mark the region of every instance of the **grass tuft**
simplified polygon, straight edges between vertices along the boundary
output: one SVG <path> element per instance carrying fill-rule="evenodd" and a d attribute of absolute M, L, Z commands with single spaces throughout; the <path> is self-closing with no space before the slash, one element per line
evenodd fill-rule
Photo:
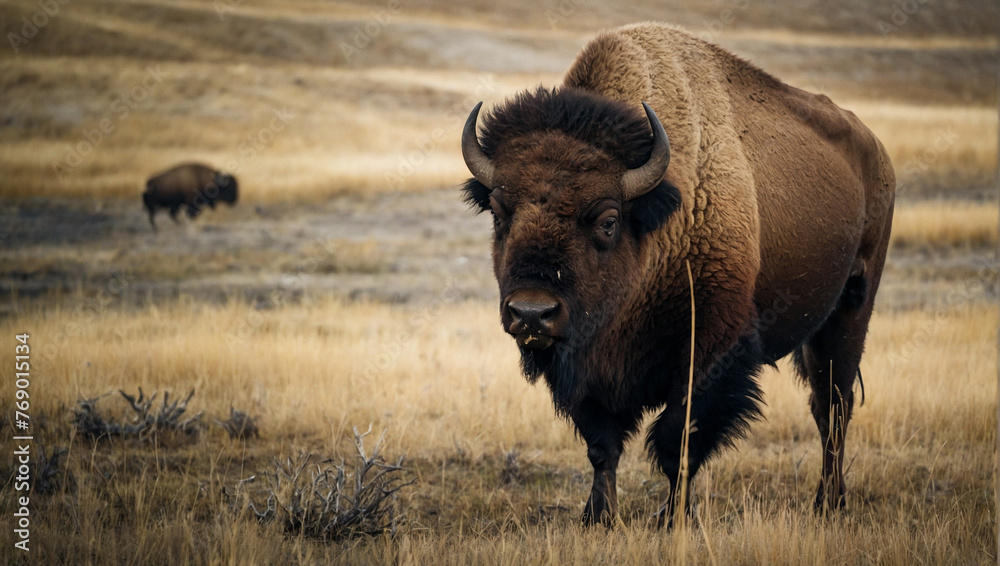
<path fill-rule="evenodd" d="M 65 467 L 66 459 L 69 453 L 68 447 L 55 447 L 49 453 L 43 445 L 39 445 L 37 459 L 32 460 L 28 465 L 31 470 L 28 475 L 31 479 L 30 491 L 40 494 L 48 494 L 55 493 L 65 487 L 71 490 L 75 484 L 75 478 L 71 470 Z"/>
<path fill-rule="evenodd" d="M 305 452 L 282 461 L 274 457 L 273 471 L 264 473 L 266 485 L 255 493 L 249 487 L 256 483 L 256 475 L 238 482 L 232 493 L 224 488 L 223 493 L 235 513 L 253 516 L 261 524 L 279 523 L 286 533 L 326 541 L 337 541 L 363 535 L 396 534 L 400 521 L 395 504 L 399 490 L 414 483 L 403 467 L 402 456 L 393 464 L 387 463 L 380 454 L 384 433 L 368 456 L 363 439 L 371 433 L 370 427 L 364 434 L 354 428 L 354 442 L 358 453 L 353 468 L 349 470 L 344 462 L 331 465 L 328 459 L 312 465 L 313 455 Z"/>
<path fill-rule="evenodd" d="M 227 420 L 221 421 L 215 418 L 214 422 L 225 430 L 231 439 L 240 439 L 242 440 L 259 437 L 259 428 L 256 423 L 256 419 L 245 413 L 230 407 L 230 416 Z"/>
<path fill-rule="evenodd" d="M 106 420 L 97 410 L 96 403 L 101 397 L 79 400 L 74 410 L 73 424 L 77 432 L 87 437 L 98 439 L 118 436 L 143 440 L 148 440 L 156 438 L 165 431 L 178 432 L 188 436 L 194 436 L 201 430 L 200 421 L 203 413 L 200 412 L 193 417 L 181 420 L 194 393 L 193 389 L 184 400 L 176 399 L 173 403 L 169 402 L 169 392 L 164 393 L 162 404 L 157 412 L 151 409 L 159 392 L 155 392 L 147 398 L 140 386 L 138 398 L 119 389 L 121 395 L 129 404 L 132 414 L 118 422 Z"/>

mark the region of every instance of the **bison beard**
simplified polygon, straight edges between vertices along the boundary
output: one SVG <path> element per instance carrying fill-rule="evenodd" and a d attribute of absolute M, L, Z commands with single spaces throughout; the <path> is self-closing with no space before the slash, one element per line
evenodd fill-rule
<path fill-rule="evenodd" d="M 551 392 L 556 411 L 564 416 L 572 418 L 573 407 L 579 403 L 575 396 L 581 392 L 576 388 L 578 368 L 583 367 L 585 354 L 590 346 L 595 333 L 601 326 L 600 321 L 590 319 L 586 320 L 579 320 L 578 309 L 571 309 L 570 333 L 552 347 L 543 349 L 520 348 L 522 371 L 530 383 L 535 383 L 539 377 L 544 377 Z"/>
<path fill-rule="evenodd" d="M 642 24 L 605 32 L 585 47 L 560 88 L 524 92 L 484 115 L 478 135 L 479 105 L 472 111 L 463 133 L 462 152 L 474 177 L 464 185 L 464 199 L 474 208 L 494 214 L 493 262 L 500 292 L 501 323 L 519 344 L 523 372 L 531 384 L 544 377 L 558 414 L 569 418 L 584 441 L 595 476 L 582 521 L 612 525 L 617 517 L 616 470 L 626 441 L 637 433 L 643 414 L 661 410 L 645 435 L 649 456 L 670 481 L 670 493 L 658 515 L 660 525 L 671 520 L 680 488 L 689 366 L 694 361 L 688 445 L 688 482 L 711 456 L 746 434 L 752 422 L 761 417 L 762 393 L 756 381 L 761 367 L 793 352 L 795 366 L 811 387 L 810 405 L 823 443 L 823 471 L 814 504 L 821 510 L 842 508 L 844 439 L 853 408 L 853 389 L 889 240 L 895 183 L 891 165 L 879 141 L 856 118 L 824 97 L 790 87 L 717 47 L 660 24 Z M 689 287 L 684 265 L 689 264 L 695 282 Z M 694 342 L 689 331 L 692 315 L 696 319 Z"/>

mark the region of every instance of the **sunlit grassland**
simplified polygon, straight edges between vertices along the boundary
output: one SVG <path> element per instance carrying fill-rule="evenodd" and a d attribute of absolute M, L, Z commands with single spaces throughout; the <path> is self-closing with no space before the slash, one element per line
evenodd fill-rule
<path fill-rule="evenodd" d="M 136 2 L 129 8 L 100 0 L 85 0 L 62 12 L 14 57 L 0 59 L 0 88 L 6 95 L 0 142 L 0 197 L 135 197 L 149 176 L 182 160 L 201 160 L 238 175 L 246 202 L 306 201 L 335 194 L 427 190 L 457 183 L 466 176 L 459 146 L 461 126 L 476 101 L 485 100 L 488 107 L 523 89 L 558 84 L 577 51 L 600 27 L 634 12 L 636 20 L 661 19 L 688 26 L 692 33 L 705 35 L 705 24 L 718 17 L 716 8 L 692 4 L 684 10 L 664 10 L 662 6 L 586 7 L 554 26 L 528 9 L 440 5 L 404 6 L 353 59 L 342 49 L 385 3 L 290 3 L 281 10 L 262 2 L 241 2 L 221 17 L 212 4 Z M 961 177 L 958 186 L 990 182 L 996 167 L 997 143 L 996 89 L 980 85 L 981 62 L 997 49 L 996 37 L 918 34 L 915 22 L 898 35 L 860 34 L 854 26 L 811 33 L 806 25 L 772 30 L 774 15 L 761 5 L 738 11 L 735 22 L 708 38 L 752 50 L 738 53 L 791 84 L 828 94 L 842 107 L 855 111 L 883 142 L 897 168 L 902 186 L 918 185 L 926 175 Z M 35 9 L 2 1 L 0 13 L 15 22 Z M 808 48 L 818 59 L 794 60 L 794 46 Z M 857 55 L 882 71 L 866 73 Z M 979 17 L 980 6 L 966 9 Z"/>
<path fill-rule="evenodd" d="M 265 68 L 252 71 L 262 83 L 255 89 L 234 89 L 231 85 L 246 81 L 250 71 L 242 67 L 158 62 L 168 77 L 186 77 L 182 93 L 169 82 L 152 90 L 141 111 L 118 121 L 108 106 L 95 105 L 93 120 L 83 120 L 79 128 L 56 127 L 45 135 L 3 142 L 0 158 L 9 172 L 0 183 L 0 194 L 7 196 L 95 196 L 93 186 L 101 187 L 100 196 L 135 196 L 149 175 L 180 161 L 201 160 L 236 173 L 248 202 L 313 199 L 342 193 L 393 190 L 415 191 L 456 184 L 468 175 L 459 148 L 460 130 L 468 111 L 479 100 L 495 103 L 520 90 L 540 84 L 558 85 L 559 75 L 510 76 L 439 70 L 415 73 L 405 68 L 373 71 Z M 996 167 L 997 116 L 994 108 L 979 106 L 934 106 L 849 99 L 835 101 L 858 114 L 886 146 L 904 192 L 926 174 L 960 176 L 963 183 L 982 183 Z M 92 67 L 91 79 L 110 73 L 101 62 L 63 60 L 9 67 L 12 74 L 51 75 L 66 83 L 82 80 L 79 67 Z M 74 146 L 88 147 L 87 135 L 104 118 L 112 119 L 115 129 L 91 153 L 81 156 Z M 143 76 L 142 68 L 103 77 L 108 89 L 126 90 Z M 211 96 L 212 102 L 192 107 L 185 96 Z M 382 92 L 377 104 L 359 93 Z M 76 162 L 70 155 L 80 155 L 78 166 L 65 167 Z M 185 92 L 200 88 L 200 95 Z"/>
<path fill-rule="evenodd" d="M 915 203 L 903 203 L 898 205 L 894 211 L 893 224 L 891 235 L 891 245 L 895 247 L 935 247 L 939 249 L 946 249 L 954 247 L 965 248 L 992 246 L 996 247 L 998 240 L 998 222 L 1000 222 L 1000 212 L 995 204 L 972 203 L 960 201 L 922 201 Z"/>
<path fill-rule="evenodd" d="M 554 560 L 644 563 L 683 554 L 694 563 L 993 563 L 997 310 L 988 305 L 878 313 L 873 321 L 863 364 L 867 402 L 856 410 L 848 438 L 848 511 L 830 520 L 814 516 L 810 504 L 819 473 L 819 440 L 807 407 L 807 392 L 785 364 L 761 377 L 767 400 L 766 418 L 738 448 L 713 461 L 696 481 L 697 520 L 688 532 L 661 533 L 647 524 L 665 481 L 650 470 L 638 441 L 631 442 L 619 477 L 623 522 L 612 532 L 576 526 L 590 481 L 585 448 L 566 423 L 555 416 L 545 388 L 528 386 L 518 374 L 516 348 L 500 331 L 494 305 L 475 303 L 396 306 L 319 301 L 262 311 L 238 302 L 218 306 L 181 301 L 135 311 L 110 307 L 96 313 L 67 307 L 39 309 L 29 305 L 0 323 L 3 335 L 30 332 L 33 351 L 32 414 L 46 417 L 37 441 L 47 447 L 68 446 L 75 487 L 33 496 L 33 559 L 90 556 L 97 564 L 138 559 L 149 564 L 177 562 L 306 563 L 325 557 L 357 562 L 532 563 Z M 269 466 L 270 458 L 306 450 L 324 456 L 351 458 L 351 426 L 386 431 L 388 457 L 406 455 L 417 483 L 404 491 L 398 504 L 409 519 L 396 536 L 329 545 L 283 536 L 273 528 L 230 516 L 220 490 Z M 231 406 L 258 416 L 263 435 L 243 443 L 231 440 L 214 424 L 195 440 L 175 439 L 144 445 L 134 441 L 98 442 L 73 437 L 67 411 L 78 398 L 141 387 L 146 391 L 197 392 L 189 410 L 223 419 Z M 99 402 L 110 414 L 119 409 L 117 394 Z M 3 498 L 3 513 L 11 514 L 12 498 Z M 10 549 L 10 531 L 1 542 Z"/>

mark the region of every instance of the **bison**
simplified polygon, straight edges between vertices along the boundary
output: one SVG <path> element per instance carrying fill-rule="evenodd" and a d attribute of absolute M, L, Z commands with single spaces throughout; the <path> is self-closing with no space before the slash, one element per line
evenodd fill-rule
<path fill-rule="evenodd" d="M 637 432 L 644 413 L 660 411 L 645 435 L 649 456 L 671 482 L 658 523 L 673 516 L 685 477 L 689 482 L 708 458 L 745 435 L 751 422 L 761 417 L 760 369 L 791 353 L 797 371 L 811 388 L 810 405 L 823 444 L 822 473 L 814 504 L 822 511 L 844 506 L 843 446 L 854 403 L 854 386 L 889 240 L 895 188 L 894 170 L 880 141 L 852 114 L 825 97 L 792 87 L 721 48 L 664 24 L 638 24 L 603 32 L 585 46 L 557 88 L 524 91 L 485 114 L 477 134 L 481 101 L 470 113 L 461 139 L 464 159 L 473 176 L 462 188 L 467 203 L 493 216 L 492 259 L 500 296 L 500 322 L 519 347 L 522 370 L 530 384 L 544 377 L 558 413 L 568 418 L 586 444 L 594 482 L 581 520 L 611 525 L 617 516 L 616 471 L 625 441 Z M 690 423 L 685 474 L 682 449 L 686 421 Z"/>
<path fill-rule="evenodd" d="M 145 190 L 142 196 L 144 204 L 148 212 L 151 225 L 156 230 L 154 215 L 158 208 L 168 208 L 172 219 L 178 223 L 177 213 L 183 206 L 191 219 L 195 218 L 206 204 L 214 209 L 216 200 L 221 200 L 232 205 L 237 201 L 238 187 L 236 179 L 230 174 L 196 163 L 189 163 L 176 166 L 154 176 L 147 181 Z"/>

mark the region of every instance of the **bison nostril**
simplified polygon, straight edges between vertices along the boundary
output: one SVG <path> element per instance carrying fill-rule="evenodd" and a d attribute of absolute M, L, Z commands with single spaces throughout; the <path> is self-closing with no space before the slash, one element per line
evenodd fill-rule
<path fill-rule="evenodd" d="M 515 323 L 520 322 L 527 326 L 528 328 L 539 329 L 549 326 L 559 309 L 559 303 L 540 303 L 520 301 L 508 303 L 508 309 Z"/>

